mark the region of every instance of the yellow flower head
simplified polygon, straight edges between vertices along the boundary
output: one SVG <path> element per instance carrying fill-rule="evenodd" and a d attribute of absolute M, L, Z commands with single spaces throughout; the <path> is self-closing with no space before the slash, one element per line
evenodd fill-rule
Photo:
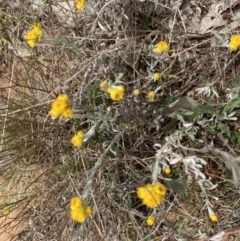
<path fill-rule="evenodd" d="M 154 91 L 150 91 L 147 96 L 150 101 L 154 100 L 155 95 Z"/>
<path fill-rule="evenodd" d="M 62 113 L 68 106 L 66 102 L 61 100 L 56 99 L 56 100 L 53 101 L 51 105 L 51 109 L 52 109 L 60 113 Z"/>
<path fill-rule="evenodd" d="M 76 8 L 79 10 L 81 10 L 85 5 L 85 0 L 77 0 L 75 3 Z"/>
<path fill-rule="evenodd" d="M 124 87 L 125 86 L 119 85 L 121 86 L 117 86 L 109 87 L 107 90 L 107 91 L 110 95 L 110 98 L 115 101 L 118 101 L 122 99 L 124 95 L 125 90 Z"/>
<path fill-rule="evenodd" d="M 26 35 L 26 39 L 28 43 L 28 45 L 32 48 L 33 48 L 37 45 L 36 44 L 42 41 L 43 32 L 41 23 L 40 22 L 36 22 L 35 24 L 34 22 L 34 27 L 29 31 L 28 31 Z"/>
<path fill-rule="evenodd" d="M 171 172 L 171 171 L 170 167 L 166 167 L 164 171 L 166 174 L 170 174 Z"/>
<path fill-rule="evenodd" d="M 71 108 L 67 108 L 63 110 L 62 115 L 64 118 L 72 118 L 73 114 L 73 112 Z"/>
<path fill-rule="evenodd" d="M 100 89 L 104 91 L 106 91 L 108 89 L 108 85 L 107 81 L 102 81 L 100 84 Z"/>
<path fill-rule="evenodd" d="M 60 100 L 66 102 L 67 104 L 69 100 L 67 95 L 65 94 L 60 94 L 57 98 L 57 100 Z"/>
<path fill-rule="evenodd" d="M 147 219 L 146 221 L 147 225 L 152 226 L 153 226 L 154 222 L 155 224 L 156 216 L 154 215 L 150 215 Z"/>
<path fill-rule="evenodd" d="M 140 95 L 140 93 L 139 89 L 137 89 L 133 91 L 133 95 L 136 96 L 136 97 Z"/>
<path fill-rule="evenodd" d="M 85 219 L 92 214 L 92 208 L 87 206 L 86 205 L 81 198 L 77 197 L 75 197 L 71 199 L 70 204 L 70 213 L 71 217 L 73 220 L 81 223 L 84 222 Z"/>
<path fill-rule="evenodd" d="M 53 119 L 58 118 L 56 117 L 63 116 L 65 118 L 72 118 L 73 114 L 73 112 L 71 108 L 68 100 L 68 96 L 65 94 L 61 94 L 53 101 L 51 105 L 51 109 L 49 113 Z"/>
<path fill-rule="evenodd" d="M 213 222 L 217 222 L 218 220 L 218 218 L 216 214 L 212 214 L 211 216 L 210 214 L 210 218 Z"/>
<path fill-rule="evenodd" d="M 170 48 L 168 44 L 164 41 L 159 41 L 161 42 L 158 42 L 154 50 L 156 54 L 157 53 L 158 54 L 164 52 L 168 52 Z"/>
<path fill-rule="evenodd" d="M 79 131 L 78 133 L 71 138 L 71 142 L 74 147 L 81 147 L 83 143 L 83 139 L 84 135 L 82 131 Z"/>
<path fill-rule="evenodd" d="M 155 183 L 157 184 L 147 184 L 147 185 L 143 187 L 139 187 L 137 190 L 137 195 L 147 207 L 152 208 L 159 206 L 163 201 L 166 193 L 166 189 L 165 186 L 159 183 Z"/>
<path fill-rule="evenodd" d="M 161 78 L 161 74 L 157 72 L 153 74 L 153 79 L 155 80 L 159 80 Z"/>
<path fill-rule="evenodd" d="M 43 31 L 42 28 L 36 27 L 33 29 L 33 32 L 34 30 L 37 36 L 36 42 L 42 42 Z"/>
<path fill-rule="evenodd" d="M 33 29 L 27 32 L 26 35 L 26 39 L 28 40 L 37 41 L 37 36 L 38 38 L 37 33 L 33 27 Z"/>
<path fill-rule="evenodd" d="M 71 209 L 80 208 L 84 205 L 84 203 L 82 199 L 78 197 L 73 197 L 70 201 L 70 207 Z"/>
<path fill-rule="evenodd" d="M 31 30 L 32 31 L 27 32 L 26 37 L 28 45 L 32 48 L 34 48 L 36 46 L 37 40 L 37 35 L 35 31 Z"/>
<path fill-rule="evenodd" d="M 231 36 L 230 40 L 230 44 L 229 47 L 230 51 L 235 51 L 239 48 L 240 44 L 240 35 L 235 35 Z"/>
<path fill-rule="evenodd" d="M 51 109 L 49 113 L 53 120 L 54 119 L 55 119 L 59 117 L 60 116 L 62 112 L 60 112 L 55 109 Z"/>
<path fill-rule="evenodd" d="M 28 43 L 29 47 L 34 48 L 36 45 L 36 41 L 32 40 L 28 40 L 27 43 Z"/>

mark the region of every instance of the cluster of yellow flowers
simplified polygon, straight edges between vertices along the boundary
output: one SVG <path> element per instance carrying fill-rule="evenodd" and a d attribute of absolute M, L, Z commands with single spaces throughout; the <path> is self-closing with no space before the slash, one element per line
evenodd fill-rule
<path fill-rule="evenodd" d="M 124 95 L 125 89 L 123 85 L 118 85 L 120 86 L 113 86 L 108 88 L 107 91 L 109 93 L 110 97 L 113 101 L 118 101 L 122 99 Z"/>
<path fill-rule="evenodd" d="M 154 101 L 155 96 L 155 92 L 153 91 L 149 91 L 151 92 L 148 92 L 147 96 L 148 100 L 152 101 L 153 99 Z M 133 95 L 136 97 L 138 97 L 141 93 L 139 89 L 135 89 L 133 92 Z"/>
<path fill-rule="evenodd" d="M 142 187 L 139 187 L 137 190 L 137 195 L 141 200 L 142 198 L 143 204 L 150 208 L 154 208 L 158 206 L 163 202 L 164 198 L 165 198 L 166 190 L 165 186 L 159 183 L 154 184 L 150 184 L 150 183 Z"/>
<path fill-rule="evenodd" d="M 61 94 L 53 101 L 51 105 L 51 109 L 49 113 L 53 119 L 57 118 L 57 117 L 61 116 L 65 118 L 72 118 L 73 114 L 73 112 L 71 108 L 69 103 L 68 96 L 65 94 Z"/>
<path fill-rule="evenodd" d="M 71 138 L 71 142 L 73 146 L 78 147 L 82 146 L 83 142 L 83 139 L 84 135 L 83 131 L 78 131 L 77 134 L 76 134 Z"/>
<path fill-rule="evenodd" d="M 230 38 L 230 42 L 229 47 L 230 51 L 236 51 L 240 46 L 240 35 L 236 34 L 238 35 L 232 35 Z M 157 43 L 154 50 L 155 53 L 159 54 L 163 52 L 168 52 L 170 49 L 169 43 L 168 45 L 165 41 L 161 41 Z M 154 81 L 156 77 L 156 79 L 157 79 L 161 78 L 156 75 L 154 77 Z"/>
<path fill-rule="evenodd" d="M 86 205 L 81 198 L 77 197 L 73 197 L 70 202 L 70 212 L 71 218 L 75 221 L 82 223 L 84 222 L 86 218 L 92 214 L 92 208 Z"/>
<path fill-rule="evenodd" d="M 239 48 L 240 44 L 240 35 L 235 35 L 231 36 L 230 40 L 230 44 L 229 47 L 230 51 L 235 51 Z"/>
<path fill-rule="evenodd" d="M 27 42 L 30 47 L 33 48 L 35 47 L 37 43 L 42 42 L 42 38 L 43 34 L 42 26 L 40 22 L 36 22 L 35 21 L 34 26 L 31 30 L 27 32 L 26 37 Z"/>
<path fill-rule="evenodd" d="M 109 86 L 107 82 L 108 81 L 102 81 L 100 84 L 100 89 L 104 91 L 107 91 L 110 96 L 110 98 L 114 101 L 118 101 L 122 99 L 124 95 L 125 91 L 125 89 L 123 85 L 119 85 L 117 86 L 113 85 Z"/>
<path fill-rule="evenodd" d="M 113 86 L 109 87 L 106 81 L 104 81 L 100 83 L 100 89 L 108 92 L 110 96 L 110 98 L 114 101 L 118 101 L 122 99 L 124 95 L 125 89 L 123 85 L 115 86 Z M 155 97 L 155 95 L 154 91 L 150 91 L 147 95 L 148 100 L 153 101 Z M 133 95 L 137 97 L 139 96 L 141 92 L 139 91 L 141 90 L 137 89 L 133 91 Z"/>
<path fill-rule="evenodd" d="M 42 42 L 43 33 L 42 26 L 40 22 L 35 22 L 33 28 L 26 33 L 26 39 L 29 46 L 29 47 L 34 48 L 38 42 L 39 43 Z M 80 10 L 84 8 L 85 4 L 85 0 L 76 0 L 75 3 L 75 5 L 76 9 Z"/>
<path fill-rule="evenodd" d="M 76 0 L 75 3 L 76 8 L 79 10 L 81 10 L 85 5 L 85 0 Z"/>
<path fill-rule="evenodd" d="M 238 35 L 232 35 L 230 38 L 230 42 L 229 47 L 230 51 L 236 51 L 240 46 L 240 35 L 236 34 Z M 162 53 L 163 52 L 168 52 L 170 49 L 169 43 L 168 45 L 165 41 L 161 41 L 157 43 L 154 49 L 154 52 L 158 54 Z M 156 75 L 154 76 L 154 80 L 156 76 L 157 78 L 155 79 L 157 79 L 161 78 Z"/>
<path fill-rule="evenodd" d="M 158 54 L 164 52 L 168 52 L 170 50 L 170 46 L 164 41 L 159 41 L 161 42 L 158 42 L 154 50 L 154 52 Z"/>

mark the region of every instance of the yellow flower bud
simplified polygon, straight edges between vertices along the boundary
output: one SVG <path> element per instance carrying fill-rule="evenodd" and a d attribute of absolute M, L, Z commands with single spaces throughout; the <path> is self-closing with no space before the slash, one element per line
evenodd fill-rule
<path fill-rule="evenodd" d="M 154 100 L 155 95 L 154 91 L 150 91 L 147 96 L 150 101 Z"/>
<path fill-rule="evenodd" d="M 218 221 L 218 218 L 216 214 L 214 214 L 210 215 L 210 217 L 211 221 L 216 222 Z"/>
<path fill-rule="evenodd" d="M 148 217 L 146 221 L 147 225 L 152 226 L 153 226 L 154 222 L 155 224 L 156 216 L 154 215 L 152 215 Z"/>
<path fill-rule="evenodd" d="M 85 0 L 77 0 L 75 3 L 76 8 L 79 10 L 83 9 L 83 8 L 85 5 Z"/>
<path fill-rule="evenodd" d="M 164 41 L 159 41 L 161 42 L 158 42 L 154 50 L 156 54 L 157 53 L 158 54 L 164 52 L 168 52 L 170 48 L 168 44 Z"/>
<path fill-rule="evenodd" d="M 137 89 L 133 91 L 133 95 L 136 96 L 136 97 L 140 95 L 140 93 L 139 89 Z"/>
<path fill-rule="evenodd" d="M 100 84 L 100 89 L 104 91 L 106 91 L 108 89 L 108 85 L 107 81 L 102 81 Z"/>
<path fill-rule="evenodd" d="M 170 167 L 166 167 L 164 171 L 166 175 L 167 174 L 170 174 L 171 172 L 171 171 Z"/>
<path fill-rule="evenodd" d="M 71 108 L 67 108 L 62 112 L 62 116 L 65 118 L 72 118 L 73 114 L 73 112 Z"/>
<path fill-rule="evenodd" d="M 157 72 L 153 74 L 153 79 L 155 80 L 159 80 L 161 78 L 161 74 Z"/>

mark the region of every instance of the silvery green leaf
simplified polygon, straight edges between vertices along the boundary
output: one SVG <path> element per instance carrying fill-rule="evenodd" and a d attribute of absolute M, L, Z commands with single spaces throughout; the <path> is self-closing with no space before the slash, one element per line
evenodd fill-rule
<path fill-rule="evenodd" d="M 197 164 L 196 162 L 195 166 L 199 168 L 203 168 L 204 167 L 200 164 Z"/>
<path fill-rule="evenodd" d="M 84 134 L 83 142 L 85 142 L 96 133 L 95 132 L 96 125 L 93 125 L 85 135 Z"/>
<path fill-rule="evenodd" d="M 117 81 L 116 81 L 111 85 L 115 86 L 119 84 L 124 84 L 124 82 L 119 80 Z"/>
<path fill-rule="evenodd" d="M 178 79 L 179 77 L 175 75 L 169 75 L 165 76 L 168 77 L 170 79 Z M 164 76 L 163 75 L 163 77 L 164 77 Z"/>
<path fill-rule="evenodd" d="M 203 182 L 203 184 L 204 188 L 208 190 L 212 190 L 216 188 L 218 185 L 219 184 L 215 184 L 215 185 L 209 180 L 207 180 Z"/>
<path fill-rule="evenodd" d="M 224 234 L 225 236 L 225 232 L 223 231 L 213 236 L 208 240 L 211 241 L 222 241 L 223 239 Z"/>
<path fill-rule="evenodd" d="M 184 193 L 185 187 L 185 186 L 182 180 L 170 180 L 172 181 L 167 181 L 166 184 L 167 188 L 179 193 Z"/>
<path fill-rule="evenodd" d="M 159 61 L 158 60 L 154 60 L 152 59 L 150 67 L 150 70 L 153 70 L 155 68 Z"/>
<path fill-rule="evenodd" d="M 175 158 L 169 161 L 169 164 L 173 165 L 181 161 L 182 161 L 183 157 L 181 155 L 175 154 Z"/>
<path fill-rule="evenodd" d="M 219 200 L 219 198 L 215 196 L 209 195 L 208 193 L 208 196 L 217 201 Z"/>
<path fill-rule="evenodd" d="M 229 114 L 228 117 L 233 117 L 235 114 L 235 112 L 233 112 Z"/>
<path fill-rule="evenodd" d="M 189 136 L 191 140 L 194 141 L 195 141 L 195 135 L 188 133 L 188 138 Z"/>
<path fill-rule="evenodd" d="M 102 145 L 105 149 L 111 142 L 109 141 L 104 141 Z"/>
<path fill-rule="evenodd" d="M 161 86 L 160 86 L 156 88 L 154 92 L 155 93 L 156 93 L 163 87 Z"/>
<path fill-rule="evenodd" d="M 235 121 L 239 119 L 236 117 L 231 117 L 227 119 L 230 120 Z"/>
<path fill-rule="evenodd" d="M 189 97 L 185 96 L 186 97 L 180 97 L 179 99 L 168 105 L 163 109 L 161 114 L 164 116 L 170 117 L 172 118 L 176 118 L 178 114 L 181 115 L 192 115 L 197 108 L 200 104 L 196 101 Z"/>
<path fill-rule="evenodd" d="M 119 83 L 122 78 L 124 75 L 124 73 L 119 73 L 115 80 L 115 83 Z"/>
<path fill-rule="evenodd" d="M 117 156 L 117 152 L 116 151 L 112 149 L 112 145 L 110 148 L 110 152 L 116 157 Z"/>
<path fill-rule="evenodd" d="M 194 123 L 184 123 L 183 126 L 188 129 L 189 128 L 194 125 L 192 124 Z"/>
<path fill-rule="evenodd" d="M 215 36 L 216 37 L 212 40 L 212 44 L 213 46 L 222 47 L 229 47 L 229 40 L 227 39 L 223 39 L 217 32 L 213 31 L 213 33 Z"/>
<path fill-rule="evenodd" d="M 197 162 L 203 164 L 201 165 L 206 165 L 207 163 L 204 159 L 200 158 L 195 158 Z"/>
<path fill-rule="evenodd" d="M 179 114 L 177 114 L 177 119 L 181 121 L 183 123 L 185 123 L 185 121 L 181 115 Z"/>
<path fill-rule="evenodd" d="M 74 113 L 72 118 L 74 119 L 77 118 L 78 119 L 82 117 L 82 114 L 78 114 Z"/>
<path fill-rule="evenodd" d="M 190 174 L 189 176 L 188 174 L 186 182 L 188 184 L 192 184 L 193 180 L 193 178 Z"/>
<path fill-rule="evenodd" d="M 152 182 L 155 183 L 157 182 L 158 175 L 160 174 L 161 170 L 161 168 L 159 164 L 159 159 L 156 159 L 155 166 L 154 164 L 152 175 Z"/>
<path fill-rule="evenodd" d="M 194 168 L 195 170 L 195 174 L 197 178 L 198 176 L 202 178 L 203 181 L 204 179 L 205 181 L 206 177 L 200 170 Z"/>
<path fill-rule="evenodd" d="M 207 203 L 205 203 L 201 209 L 201 211 L 208 209 L 207 208 Z"/>

